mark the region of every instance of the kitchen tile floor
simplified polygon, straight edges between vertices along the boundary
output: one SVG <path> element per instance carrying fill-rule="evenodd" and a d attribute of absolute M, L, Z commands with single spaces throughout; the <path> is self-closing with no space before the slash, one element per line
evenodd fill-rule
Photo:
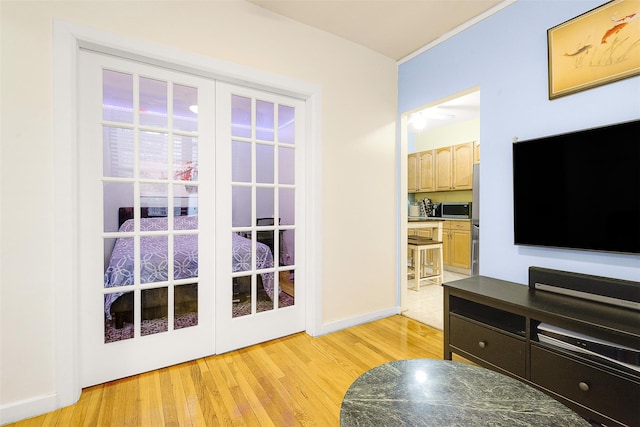
<path fill-rule="evenodd" d="M 408 317 L 438 329 L 443 330 L 443 288 L 441 285 L 431 284 L 421 286 L 419 291 L 415 291 L 410 288 L 413 286 L 413 279 L 409 279 L 408 285 L 406 310 L 402 314 Z M 466 275 L 450 272 L 445 270 L 444 275 L 444 281 L 448 282 L 466 278 Z"/>

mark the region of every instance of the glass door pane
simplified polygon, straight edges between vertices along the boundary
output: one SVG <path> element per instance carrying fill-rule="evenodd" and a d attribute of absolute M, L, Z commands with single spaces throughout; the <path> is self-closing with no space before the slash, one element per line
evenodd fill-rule
<path fill-rule="evenodd" d="M 103 140 L 104 236 L 105 281 L 104 285 L 105 343 L 155 334 L 198 325 L 198 151 L 197 116 L 188 108 L 197 104 L 197 89 L 184 84 L 104 69 L 103 74 Z"/>
<path fill-rule="evenodd" d="M 276 219 L 280 206 L 276 204 L 279 188 L 278 178 L 281 173 L 292 177 L 294 164 L 280 161 L 275 156 L 280 144 L 278 143 L 277 114 L 280 110 L 276 103 L 232 94 L 231 100 L 232 110 L 231 132 L 232 136 L 232 224 L 235 229 L 232 237 L 233 243 L 232 270 L 235 274 L 232 281 L 232 316 L 237 317 L 273 310 L 282 306 L 284 300 L 288 306 L 294 303 L 294 297 L 279 291 L 282 261 L 280 256 L 283 246 L 281 237 L 285 233 L 280 228 L 280 221 Z M 281 276 L 289 280 L 292 275 L 287 272 Z M 281 206 L 285 208 L 294 208 L 290 204 Z M 277 172 L 280 170 L 289 170 L 289 172 Z"/>
<path fill-rule="evenodd" d="M 231 234 L 217 242 L 219 262 L 223 267 L 218 269 L 217 284 L 216 347 L 222 352 L 304 330 L 305 324 L 304 288 L 296 274 L 304 269 L 304 253 L 295 249 L 301 238 L 301 213 L 300 194 L 304 194 L 304 175 L 300 161 L 304 156 L 304 102 L 284 96 L 218 82 L 217 87 L 217 103 L 220 120 L 217 124 L 217 166 L 220 198 L 217 206 L 229 206 L 228 210 L 221 208 L 218 215 L 218 231 L 228 230 Z"/>

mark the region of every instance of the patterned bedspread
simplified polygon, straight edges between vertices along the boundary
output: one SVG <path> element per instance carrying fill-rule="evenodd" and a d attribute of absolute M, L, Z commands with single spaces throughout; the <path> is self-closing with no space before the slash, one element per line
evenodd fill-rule
<path fill-rule="evenodd" d="M 140 236 L 140 279 L 141 283 L 168 281 L 168 236 Z M 132 285 L 134 281 L 134 245 L 133 238 L 124 237 L 116 240 L 104 277 L 104 287 L 110 287 Z M 198 276 L 198 248 L 197 235 L 174 235 L 173 262 L 173 271 L 174 279 L 183 279 L 194 278 Z M 251 240 L 232 232 L 232 272 L 246 271 L 251 269 Z M 257 270 L 270 268 L 274 266 L 273 255 L 269 247 L 256 241 L 256 266 Z M 167 230 L 167 218 L 163 217 L 139 219 L 141 231 L 156 231 Z M 197 229 L 198 216 L 179 216 L 174 218 L 174 230 L 180 230 Z M 261 273 L 263 286 L 267 294 L 273 299 L 274 285 L 274 273 Z M 110 308 L 112 304 L 122 293 L 105 294 L 104 308 L 106 316 L 110 319 Z M 119 232 L 129 232 L 134 231 L 134 220 L 128 220 L 120 226 Z"/>

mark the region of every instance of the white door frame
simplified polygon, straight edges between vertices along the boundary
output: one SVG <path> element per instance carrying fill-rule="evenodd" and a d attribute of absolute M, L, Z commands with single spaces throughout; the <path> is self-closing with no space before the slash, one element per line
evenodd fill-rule
<path fill-rule="evenodd" d="M 306 179 L 305 221 L 308 225 L 305 252 L 309 261 L 306 276 L 300 280 L 306 287 L 306 332 L 314 337 L 321 332 L 321 235 L 321 87 L 317 85 L 196 54 L 60 21 L 54 21 L 53 30 L 53 149 L 54 153 L 53 184 L 54 207 L 53 212 L 54 237 L 56 244 L 53 263 L 54 267 L 55 372 L 56 376 L 55 405 L 51 410 L 76 403 L 80 396 L 79 352 L 78 323 L 79 316 L 78 293 L 77 232 L 76 227 L 78 210 L 76 164 L 77 107 L 76 102 L 77 56 L 80 48 L 115 55 L 210 78 L 278 93 L 305 100 L 307 117 L 307 153 L 305 161 Z"/>

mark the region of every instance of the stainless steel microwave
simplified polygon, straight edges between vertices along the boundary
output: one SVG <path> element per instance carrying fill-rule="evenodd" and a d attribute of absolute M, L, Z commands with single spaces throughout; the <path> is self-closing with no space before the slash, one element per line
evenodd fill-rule
<path fill-rule="evenodd" d="M 443 218 L 462 219 L 470 219 L 472 215 L 472 206 L 471 202 L 443 202 L 439 204 L 439 205 L 435 215 Z"/>

